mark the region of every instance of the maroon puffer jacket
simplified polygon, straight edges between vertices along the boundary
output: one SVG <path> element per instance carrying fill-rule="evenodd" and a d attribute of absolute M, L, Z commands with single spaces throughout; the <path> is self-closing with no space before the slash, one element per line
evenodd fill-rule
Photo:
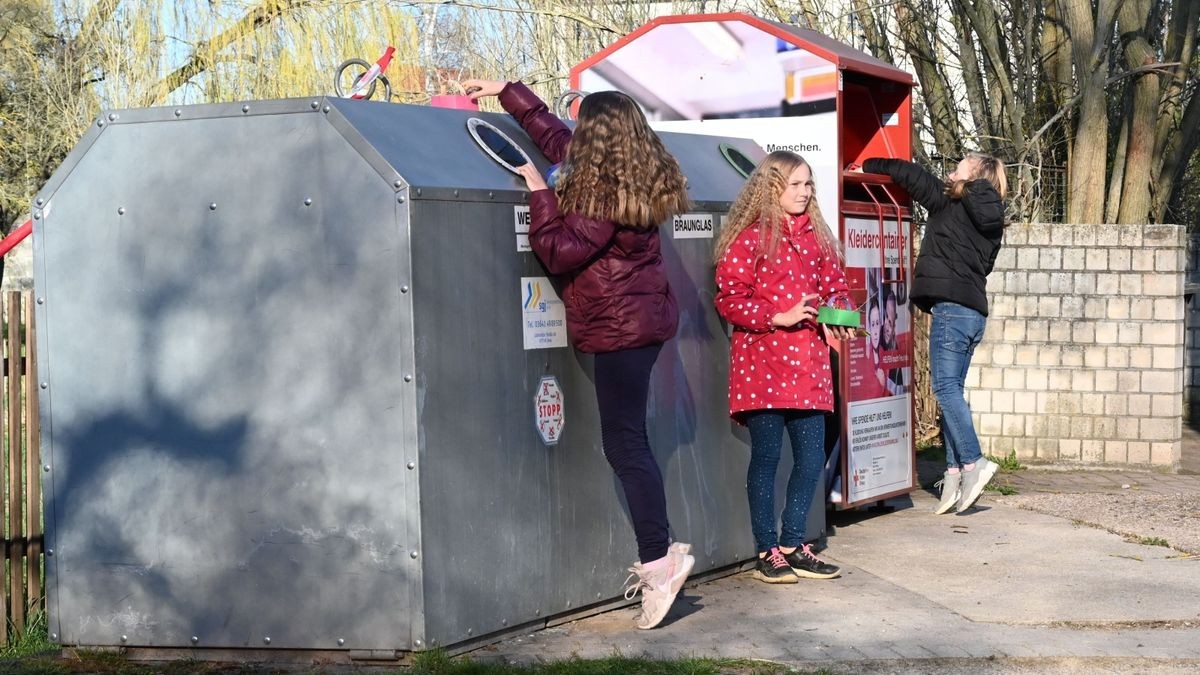
<path fill-rule="evenodd" d="M 553 189 L 534 191 L 530 196 L 530 246 L 550 274 L 566 276 L 564 299 L 569 335 L 574 346 L 582 352 L 601 353 L 665 342 L 676 333 L 679 312 L 668 283 L 658 228 L 638 229 L 561 212 Z M 564 160 L 572 133 L 530 89 L 519 83 L 509 83 L 498 97 L 503 107 L 515 118 L 551 162 L 558 163 Z"/>

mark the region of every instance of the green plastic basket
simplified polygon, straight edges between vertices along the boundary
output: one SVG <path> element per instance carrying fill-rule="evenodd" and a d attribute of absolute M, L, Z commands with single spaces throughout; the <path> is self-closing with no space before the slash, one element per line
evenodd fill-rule
<path fill-rule="evenodd" d="M 856 310 L 850 310 L 842 309 L 826 306 L 821 306 L 818 311 L 817 320 L 818 322 L 831 325 L 857 328 L 861 327 L 861 313 Z"/>

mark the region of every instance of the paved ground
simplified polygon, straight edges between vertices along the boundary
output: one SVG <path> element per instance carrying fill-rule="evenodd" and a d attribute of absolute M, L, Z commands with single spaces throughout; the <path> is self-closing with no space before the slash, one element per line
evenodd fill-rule
<path fill-rule="evenodd" d="M 838 513 L 825 555 L 844 566 L 843 578 L 781 586 L 762 585 L 744 573 L 686 589 L 662 628 L 646 632 L 633 629 L 631 607 L 509 640 L 473 653 L 472 658 L 520 663 L 621 654 L 667 658 L 693 656 L 766 659 L 808 669 L 827 668 L 835 672 L 1027 673 L 1042 672 L 1200 672 L 1200 557 L 1183 551 L 1200 552 L 1200 476 L 1161 473 L 1028 470 L 1003 475 L 1019 494 L 1004 496 L 987 492 L 979 507 L 964 515 L 933 516 L 934 496 L 925 490 L 893 503 L 900 508 L 889 514 Z M 940 468 L 933 463 L 922 467 L 923 483 L 930 484 Z"/>

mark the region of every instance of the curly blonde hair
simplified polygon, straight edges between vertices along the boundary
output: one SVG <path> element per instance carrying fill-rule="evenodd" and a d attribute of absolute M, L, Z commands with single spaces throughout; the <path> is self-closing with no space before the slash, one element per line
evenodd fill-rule
<path fill-rule="evenodd" d="M 564 163 L 566 169 L 556 188 L 562 211 L 577 213 L 593 219 L 612 221 L 628 227 L 650 229 L 658 226 L 674 215 L 685 212 L 690 206 L 685 178 L 678 163 L 648 124 L 641 110 L 632 98 L 615 90 L 589 94 L 581 102 L 577 122 Z"/>
<path fill-rule="evenodd" d="M 786 151 L 777 151 L 769 154 L 754 170 L 731 207 L 721 233 L 716 242 L 714 259 L 718 262 L 741 233 L 757 223 L 761 225 L 757 257 L 773 256 L 783 236 L 787 215 L 780 204 L 780 199 L 787 187 L 790 175 L 801 166 L 811 166 L 798 154 Z M 842 261 L 841 247 L 824 218 L 816 198 L 815 191 L 810 199 L 805 213 L 809 216 L 823 253 Z"/>

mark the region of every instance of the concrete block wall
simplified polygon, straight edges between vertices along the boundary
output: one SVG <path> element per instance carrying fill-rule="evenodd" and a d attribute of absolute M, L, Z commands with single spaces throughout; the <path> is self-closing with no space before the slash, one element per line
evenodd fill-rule
<path fill-rule="evenodd" d="M 968 397 L 985 452 L 1002 457 L 1013 451 L 1022 461 L 1177 467 L 1180 460 L 1184 381 L 1184 281 L 1186 265 L 1186 233 L 1183 227 L 1167 225 L 1101 225 L 1013 224 L 1006 232 L 1005 243 L 989 281 L 990 316 L 984 341 L 977 350 L 967 379 Z"/>

